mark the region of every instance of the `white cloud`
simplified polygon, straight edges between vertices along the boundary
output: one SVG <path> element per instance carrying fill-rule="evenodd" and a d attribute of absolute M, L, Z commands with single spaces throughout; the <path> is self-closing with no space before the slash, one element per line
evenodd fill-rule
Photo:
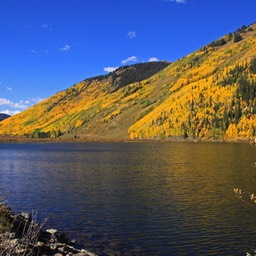
<path fill-rule="evenodd" d="M 127 35 L 129 39 L 133 39 L 134 38 L 137 36 L 135 31 L 129 31 Z"/>
<path fill-rule="evenodd" d="M 34 54 L 38 53 L 34 50 L 32 49 L 31 48 L 30 53 Z"/>
<path fill-rule="evenodd" d="M 16 102 L 16 103 L 4 98 L 0 98 L 0 106 L 6 106 L 13 109 L 0 110 L 1 113 L 7 113 L 5 114 L 13 115 L 19 113 L 36 104 L 45 99 L 43 98 L 38 97 L 36 98 L 30 98 L 25 100 L 21 100 L 18 102 Z"/>
<path fill-rule="evenodd" d="M 28 106 L 21 101 L 17 103 L 16 103 L 4 98 L 0 98 L 0 106 L 5 106 L 3 105 L 18 109 L 23 109 L 23 110 L 27 108 Z"/>
<path fill-rule="evenodd" d="M 12 115 L 11 116 L 22 112 L 17 110 L 12 111 L 7 109 L 7 110 L 0 111 L 0 112 L 8 115 Z"/>
<path fill-rule="evenodd" d="M 0 98 L 0 105 L 9 105 L 7 106 L 11 105 L 11 102 L 8 100 L 4 98 Z"/>
<path fill-rule="evenodd" d="M 65 52 L 70 51 L 71 47 L 70 45 L 66 44 L 61 48 L 58 50 L 63 51 L 67 51 Z"/>
<path fill-rule="evenodd" d="M 12 88 L 10 87 L 6 87 L 7 92 L 8 91 L 12 91 Z"/>
<path fill-rule="evenodd" d="M 150 57 L 152 58 L 149 58 L 148 62 L 154 62 L 159 61 L 159 59 L 155 57 Z"/>
<path fill-rule="evenodd" d="M 126 59 L 121 61 L 122 64 L 124 65 L 130 62 L 134 62 L 138 61 L 138 58 L 136 56 L 132 56 Z"/>
<path fill-rule="evenodd" d="M 11 107 L 24 110 L 29 107 L 21 102 L 17 102 L 19 103 L 12 103 Z"/>
<path fill-rule="evenodd" d="M 116 70 L 117 69 L 119 68 L 117 67 L 106 67 L 105 66 L 104 71 L 110 73 L 108 72 L 112 72 Z"/>
<path fill-rule="evenodd" d="M 30 104 L 30 101 L 28 100 L 20 100 L 21 105 L 22 104 L 26 104 L 26 105 Z"/>

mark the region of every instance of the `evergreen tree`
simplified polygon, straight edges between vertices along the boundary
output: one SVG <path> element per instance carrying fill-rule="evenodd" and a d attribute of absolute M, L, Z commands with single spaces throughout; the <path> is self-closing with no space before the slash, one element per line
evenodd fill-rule
<path fill-rule="evenodd" d="M 227 40 L 230 41 L 232 40 L 233 36 L 232 32 L 231 34 L 230 32 L 227 37 Z"/>
<path fill-rule="evenodd" d="M 250 67 L 250 72 L 254 74 L 256 74 L 256 57 L 255 57 L 251 60 Z"/>
<path fill-rule="evenodd" d="M 236 32 L 235 34 L 234 32 L 234 43 L 241 41 L 243 38 L 240 33 Z"/>
<path fill-rule="evenodd" d="M 235 107 L 235 114 L 234 112 L 235 118 L 235 124 L 237 125 L 239 122 L 241 115 L 241 108 L 240 99 L 237 99 L 237 101 Z"/>

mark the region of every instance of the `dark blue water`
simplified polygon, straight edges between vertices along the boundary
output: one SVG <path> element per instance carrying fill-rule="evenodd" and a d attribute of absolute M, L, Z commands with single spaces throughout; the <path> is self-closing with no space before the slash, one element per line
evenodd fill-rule
<path fill-rule="evenodd" d="M 256 192 L 256 168 L 252 167 L 256 159 L 256 148 L 246 144 L 190 143 L 100 143 L 56 144 L 46 143 L 44 144 L 0 144 L 0 193 L 6 196 L 8 203 L 15 212 L 36 210 L 40 221 L 48 219 L 46 225 L 67 232 L 71 238 L 76 238 L 81 246 L 100 255 L 243 255 L 250 249 L 256 248 L 256 208 L 247 206 L 233 196 L 233 187 L 239 187 L 247 191 Z"/>

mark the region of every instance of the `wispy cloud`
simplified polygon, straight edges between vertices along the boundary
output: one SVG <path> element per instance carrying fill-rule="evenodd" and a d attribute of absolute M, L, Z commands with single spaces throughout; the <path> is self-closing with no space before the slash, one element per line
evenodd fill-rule
<path fill-rule="evenodd" d="M 25 24 L 25 26 L 24 24 L 25 28 L 32 29 L 34 26 L 30 24 Z"/>
<path fill-rule="evenodd" d="M 70 45 L 66 44 L 58 50 L 63 51 L 67 52 L 70 51 L 71 47 Z"/>
<path fill-rule="evenodd" d="M 16 103 L 4 98 L 0 98 L 0 106 L 7 106 L 17 109 L 21 109 L 23 110 L 27 108 L 28 106 L 21 101 L 17 103 Z"/>
<path fill-rule="evenodd" d="M 126 59 L 121 61 L 122 64 L 124 65 L 130 62 L 134 62 L 138 61 L 138 58 L 136 56 L 132 56 Z"/>
<path fill-rule="evenodd" d="M 119 68 L 117 67 L 106 67 L 105 66 L 104 71 L 110 73 L 108 72 L 112 72 L 116 70 L 117 69 Z"/>
<path fill-rule="evenodd" d="M 20 100 L 20 104 L 29 105 L 30 103 L 30 101 L 28 100 Z"/>
<path fill-rule="evenodd" d="M 159 59 L 155 57 L 150 57 L 152 58 L 149 58 L 148 62 L 154 62 L 159 61 Z"/>
<path fill-rule="evenodd" d="M 9 109 L 1 110 L 0 111 L 1 113 L 5 113 L 11 115 L 13 115 L 19 113 L 36 104 L 45 99 L 43 98 L 38 97 L 36 98 L 31 98 L 24 100 L 20 100 L 19 102 L 15 102 L 11 101 L 8 99 L 4 98 L 0 98 L 0 106 L 5 106 Z"/>
<path fill-rule="evenodd" d="M 2 113 L 13 116 L 14 115 L 22 112 L 18 110 L 12 110 L 14 111 L 7 109 L 0 112 Z"/>
<path fill-rule="evenodd" d="M 38 97 L 34 98 L 31 98 L 25 101 L 29 103 L 27 104 L 33 104 L 31 105 L 36 104 L 44 100 L 44 98 Z"/>
<path fill-rule="evenodd" d="M 161 1 L 167 2 L 171 2 L 181 4 L 185 4 L 186 2 L 186 0 L 163 0 Z"/>
<path fill-rule="evenodd" d="M 10 92 L 10 91 L 14 90 L 10 87 L 6 87 L 6 90 Z"/>
<path fill-rule="evenodd" d="M 134 38 L 137 36 L 135 31 L 129 31 L 127 35 L 129 39 L 133 39 Z"/>
<path fill-rule="evenodd" d="M 185 4 L 187 0 L 157 0 L 154 2 L 167 2 L 181 4 Z"/>
<path fill-rule="evenodd" d="M 38 53 L 33 49 L 32 50 L 31 48 L 30 53 L 34 54 Z"/>
<path fill-rule="evenodd" d="M 42 24 L 41 27 L 44 31 L 45 30 L 52 31 L 53 30 L 52 27 L 51 27 L 47 24 Z"/>

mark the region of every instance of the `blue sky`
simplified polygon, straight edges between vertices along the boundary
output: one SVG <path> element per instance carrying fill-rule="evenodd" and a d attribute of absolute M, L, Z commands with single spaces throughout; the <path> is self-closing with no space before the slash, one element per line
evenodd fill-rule
<path fill-rule="evenodd" d="M 244 24 L 248 25 L 256 21 L 256 0 L 0 0 L 0 54 L 1 58 L 0 67 L 0 112 L 14 114 L 22 111 L 36 103 L 89 77 L 105 74 L 113 69 L 123 65 L 129 65 L 141 62 L 160 60 L 174 61 L 192 52 L 229 32 L 233 32 Z"/>

